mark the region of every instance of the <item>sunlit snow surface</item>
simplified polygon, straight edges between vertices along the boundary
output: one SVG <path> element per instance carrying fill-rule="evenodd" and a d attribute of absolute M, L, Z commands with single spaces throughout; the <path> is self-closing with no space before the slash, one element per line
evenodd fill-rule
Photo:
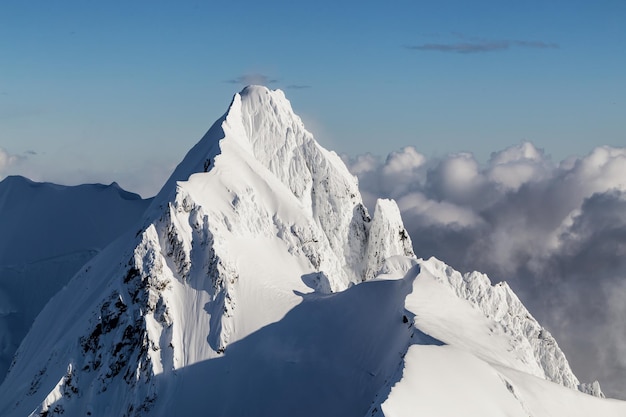
<path fill-rule="evenodd" d="M 599 411 L 593 415 L 621 416 L 626 414 L 625 403 L 597 399 L 575 390 L 578 382 L 553 338 L 533 319 L 506 285 L 494 286 L 481 274 L 462 276 L 437 260 L 417 261 L 394 201 L 380 201 L 372 218 L 363 205 L 356 181 L 336 155 L 318 146 L 281 92 L 250 86 L 235 97 L 229 109 L 184 159 L 148 210 L 139 232 L 130 232 L 98 255 L 48 304 L 21 345 L 14 365 L 0 391 L 0 416 L 53 415 L 111 415 L 320 416 L 415 415 L 420 406 L 429 415 L 571 415 L 551 407 L 553 396 Z"/>

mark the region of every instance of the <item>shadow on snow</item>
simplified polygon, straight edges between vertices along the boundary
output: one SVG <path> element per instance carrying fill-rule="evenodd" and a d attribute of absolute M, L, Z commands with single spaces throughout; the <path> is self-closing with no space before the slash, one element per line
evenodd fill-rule
<path fill-rule="evenodd" d="M 369 409 L 379 390 L 388 390 L 402 375 L 397 371 L 410 344 L 442 344 L 412 327 L 413 317 L 404 308 L 404 300 L 409 293 L 418 270 L 413 270 L 400 280 L 373 281 L 354 286 L 340 293 L 326 294 L 315 292 L 307 294 L 297 293 L 304 300 L 281 319 L 228 346 L 222 357 L 205 361 L 158 376 L 162 378 L 161 390 L 173 387 L 171 410 L 165 410 L 165 414 L 232 416 L 288 416 L 363 416 Z"/>

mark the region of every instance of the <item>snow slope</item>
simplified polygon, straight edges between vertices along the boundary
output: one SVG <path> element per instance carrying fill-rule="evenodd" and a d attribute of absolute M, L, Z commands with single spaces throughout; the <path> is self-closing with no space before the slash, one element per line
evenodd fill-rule
<path fill-rule="evenodd" d="M 18 350 L 13 366 L 0 390 L 0 415 L 115 415 L 124 416 L 219 415 L 267 415 L 338 416 L 376 414 L 410 415 L 414 381 L 419 381 L 421 369 L 415 358 L 442 358 L 429 374 L 443 388 L 460 369 L 465 381 L 489 381 L 480 392 L 512 415 L 525 407 L 537 407 L 534 416 L 551 415 L 529 381 L 539 380 L 558 391 L 559 384 L 573 386 L 578 383 L 552 338 L 532 340 L 535 322 L 512 293 L 492 287 L 485 276 L 463 277 L 436 260 L 416 260 L 394 201 L 379 201 L 372 219 L 363 205 L 356 182 L 336 154 L 323 149 L 304 128 L 282 92 L 251 85 L 235 96 L 228 110 L 183 160 L 148 209 L 139 232 L 129 232 L 92 259 L 43 310 Z M 602 402 L 605 416 L 624 415 L 624 402 Z M 600 400 L 564 387 L 575 400 L 588 405 Z M 458 383 L 451 395 L 471 399 Z M 515 391 L 525 395 L 520 401 L 507 386 L 509 380 Z"/>
<path fill-rule="evenodd" d="M 0 381 L 4 378 L 14 353 L 39 312 L 52 296 L 67 283 L 80 267 L 125 230 L 138 221 L 150 202 L 123 190 L 114 183 L 109 186 L 94 184 L 70 187 L 47 183 L 37 183 L 18 176 L 10 176 L 0 182 Z"/>
<path fill-rule="evenodd" d="M 623 416 L 626 411 L 626 404 L 620 401 L 597 398 L 544 380 L 528 374 L 505 367 L 495 366 L 465 351 L 452 346 L 434 346 L 412 345 L 404 357 L 403 378 L 393 387 L 389 396 L 381 405 L 373 408 L 369 415 L 383 415 L 388 417 L 421 415 L 444 417 L 470 416 L 485 417 L 517 416 L 522 417 L 558 417 Z"/>
<path fill-rule="evenodd" d="M 415 278 L 412 290 L 405 300 L 406 314 L 416 334 L 404 357 L 401 369 L 380 393 L 368 415 L 379 416 L 431 415 L 438 416 L 581 416 L 596 415 L 619 416 L 626 412 L 626 402 L 596 398 L 576 390 L 578 383 L 557 343 L 530 315 L 505 283 L 492 286 L 485 275 L 474 273 L 462 275 L 435 258 L 411 262 L 418 266 L 420 271 Z M 427 344 L 421 342 L 424 333 L 438 342 Z M 409 279 L 410 273 L 402 279 Z"/>

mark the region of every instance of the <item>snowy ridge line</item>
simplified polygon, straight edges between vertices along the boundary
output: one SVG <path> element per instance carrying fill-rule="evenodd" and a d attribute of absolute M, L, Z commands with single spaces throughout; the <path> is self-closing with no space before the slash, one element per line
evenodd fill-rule
<path fill-rule="evenodd" d="M 516 341 L 516 348 L 521 351 L 532 352 L 532 358 L 542 372 L 541 377 L 567 387 L 600 397 L 604 397 L 597 381 L 590 384 L 581 384 L 571 369 L 565 355 L 559 347 L 556 341 L 549 331 L 542 327 L 524 306 L 506 282 L 502 282 L 492 285 L 487 275 L 475 271 L 470 273 L 462 274 L 434 257 L 428 260 L 425 265 L 432 270 L 437 272 L 438 279 L 447 284 L 454 290 L 459 297 L 468 301 L 490 318 L 496 321 L 504 332 L 513 335 Z"/>
<path fill-rule="evenodd" d="M 620 415 L 626 411 L 626 404 L 620 401 L 607 402 L 600 396 L 593 397 L 577 390 L 546 378 L 543 364 L 534 362 L 533 352 L 523 335 L 506 328 L 487 315 L 470 300 L 460 297 L 448 280 L 448 276 L 460 274 L 436 259 L 403 261 L 396 257 L 388 260 L 379 279 L 395 279 L 414 265 L 420 267 L 413 281 L 412 290 L 406 297 L 403 321 L 413 324 L 413 333 L 407 348 L 402 355 L 402 362 L 395 375 L 382 386 L 365 416 L 425 415 L 448 416 L 464 415 L 473 416 L 557 416 Z M 510 313 L 510 306 L 504 304 L 499 307 L 501 312 Z M 412 272 L 408 272 L 402 280 L 410 279 Z M 561 398 L 567 398 L 568 403 L 562 403 Z"/>

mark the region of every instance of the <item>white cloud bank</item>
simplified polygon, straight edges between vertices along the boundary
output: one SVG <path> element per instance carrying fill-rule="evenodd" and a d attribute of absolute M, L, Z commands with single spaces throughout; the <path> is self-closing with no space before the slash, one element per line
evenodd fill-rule
<path fill-rule="evenodd" d="M 506 280 L 513 286 L 537 318 L 554 333 L 581 379 L 588 381 L 599 379 L 608 395 L 626 398 L 626 240 L 626 148 L 598 147 L 585 157 L 569 159 L 555 163 L 531 143 L 526 142 L 492 154 L 488 162 L 482 167 L 470 153 L 451 154 L 441 159 L 429 160 L 411 146 L 392 153 L 383 161 L 369 154 L 344 159 L 359 181 L 367 206 L 372 208 L 376 197 L 396 198 L 413 241 L 416 254 L 422 257 L 435 256 L 462 270 L 478 270 L 488 273 L 494 281 Z"/>

